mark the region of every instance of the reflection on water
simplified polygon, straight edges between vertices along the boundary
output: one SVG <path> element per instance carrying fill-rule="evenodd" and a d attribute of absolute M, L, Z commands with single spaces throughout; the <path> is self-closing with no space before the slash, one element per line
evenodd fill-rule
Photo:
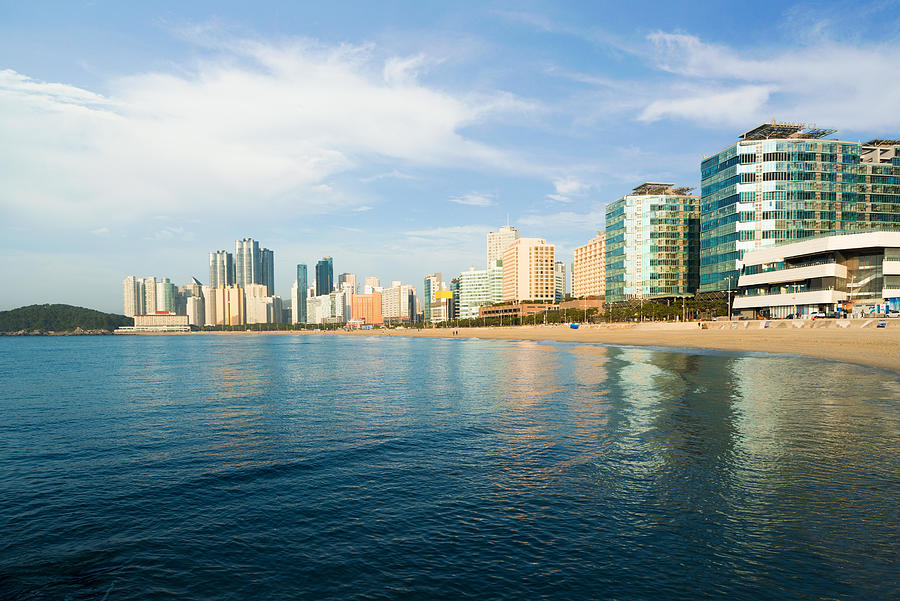
<path fill-rule="evenodd" d="M 99 339 L 0 340 L 0 518 L 15 529 L 0 550 L 0 598 L 101 598 L 114 586 L 109 598 L 461 598 L 790 598 L 827 599 L 890 598 L 897 589 L 899 382 L 892 373 L 809 359 L 524 342 L 313 336 L 164 336 Z"/>

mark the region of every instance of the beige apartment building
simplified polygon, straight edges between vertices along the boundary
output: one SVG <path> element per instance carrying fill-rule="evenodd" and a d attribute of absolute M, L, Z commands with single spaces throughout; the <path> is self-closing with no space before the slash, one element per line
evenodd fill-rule
<path fill-rule="evenodd" d="M 584 245 L 575 248 L 572 275 L 572 296 L 576 298 L 591 296 L 605 297 L 606 286 L 605 232 L 599 230 L 596 236 Z"/>
<path fill-rule="evenodd" d="M 502 257 L 503 277 L 503 300 L 516 302 L 529 301 L 553 303 L 555 296 L 555 276 L 554 272 L 555 256 L 555 246 L 540 238 L 519 238 L 505 249 Z"/>

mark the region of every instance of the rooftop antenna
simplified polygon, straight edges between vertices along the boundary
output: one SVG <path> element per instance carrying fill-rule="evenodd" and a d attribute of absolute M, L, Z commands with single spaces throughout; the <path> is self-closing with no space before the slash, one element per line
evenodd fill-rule
<path fill-rule="evenodd" d="M 509 227 L 509 213 L 507 213 L 507 227 Z"/>

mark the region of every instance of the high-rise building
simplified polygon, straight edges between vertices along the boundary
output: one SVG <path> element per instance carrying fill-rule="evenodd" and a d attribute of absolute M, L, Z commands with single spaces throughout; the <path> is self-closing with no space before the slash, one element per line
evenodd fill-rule
<path fill-rule="evenodd" d="M 380 284 L 379 278 L 375 276 L 369 276 L 365 278 L 364 285 L 364 294 L 370 294 L 375 291 L 382 291 Z"/>
<path fill-rule="evenodd" d="M 424 277 L 423 291 L 424 319 L 427 323 L 431 321 L 431 309 L 436 300 L 436 294 L 441 288 L 441 282 L 442 274 L 438 272 Z"/>
<path fill-rule="evenodd" d="M 334 289 L 333 265 L 333 261 L 332 257 L 324 257 L 317 262 L 316 267 L 316 296 L 321 296 L 331 293 Z"/>
<path fill-rule="evenodd" d="M 345 273 L 347 272 L 338 275 L 338 288 L 343 290 L 348 288 L 353 295 L 359 292 L 356 275 L 352 273 Z"/>
<path fill-rule="evenodd" d="M 234 265 L 235 275 L 234 283 L 242 287 L 246 288 L 247 285 L 261 283 L 261 273 L 262 263 L 259 243 L 251 238 L 247 237 L 235 241 Z"/>
<path fill-rule="evenodd" d="M 156 284 L 156 306 L 155 311 L 175 312 L 175 300 L 177 288 L 168 278 L 164 278 Z"/>
<path fill-rule="evenodd" d="M 673 183 L 650 183 L 637 186 L 633 192 L 606 206 L 606 301 L 619 302 L 634 298 L 643 299 L 693 295 L 697 291 L 698 281 L 699 225 L 699 198 L 689 194 L 691 188 L 675 188 Z"/>
<path fill-rule="evenodd" d="M 260 248 L 260 255 L 261 262 L 260 273 L 260 283 L 266 286 L 267 296 L 274 297 L 275 288 L 274 283 L 274 251 L 266 248 Z"/>
<path fill-rule="evenodd" d="M 157 298 L 156 285 L 157 283 L 155 277 L 149 277 L 143 279 L 144 300 L 143 304 L 144 314 L 154 314 L 157 310 Z"/>
<path fill-rule="evenodd" d="M 565 264 L 560 261 L 556 261 L 554 265 L 555 289 L 555 302 L 560 302 L 564 299 L 566 292 L 566 271 Z"/>
<path fill-rule="evenodd" d="M 555 277 L 554 273 L 555 255 L 555 246 L 540 238 L 520 238 L 505 249 L 502 259 L 503 277 L 503 300 L 515 302 L 530 301 L 552 303 L 555 298 Z"/>
<path fill-rule="evenodd" d="M 216 291 L 220 289 L 209 286 L 202 286 L 202 294 L 204 301 L 204 314 L 203 325 L 210 326 L 217 325 L 217 312 Z"/>
<path fill-rule="evenodd" d="M 521 237 L 520 231 L 511 226 L 507 225 L 499 228 L 499 232 L 488 232 L 487 239 L 486 265 L 488 269 L 495 265 L 497 260 L 502 260 L 503 254 L 506 248 Z"/>
<path fill-rule="evenodd" d="M 605 231 L 598 231 L 596 236 L 583 245 L 575 248 L 571 274 L 571 293 L 573 297 L 579 298 L 589 296 L 605 297 L 606 286 Z"/>
<path fill-rule="evenodd" d="M 700 292 L 735 288 L 745 252 L 834 232 L 852 233 L 870 229 L 900 230 L 900 174 L 897 170 L 900 140 L 877 139 L 864 143 L 825 139 L 837 130 L 810 127 L 797 123 L 778 123 L 774 121 L 759 126 L 741 135 L 739 141 L 701 161 L 702 189 L 701 193 Z"/>
<path fill-rule="evenodd" d="M 209 287 L 214 288 L 228 286 L 234 283 L 234 267 L 232 254 L 222 250 L 209 253 Z"/>
<path fill-rule="evenodd" d="M 403 284 L 399 281 L 393 281 L 391 287 L 383 290 L 382 295 L 382 315 L 385 322 L 391 323 L 395 323 L 415 321 L 416 315 L 416 291 L 414 287 L 407 284 Z"/>
<path fill-rule="evenodd" d="M 291 296 L 292 323 L 307 323 L 307 298 L 308 294 L 307 273 L 307 264 L 297 264 L 296 278 L 292 287 Z"/>
<path fill-rule="evenodd" d="M 143 302 L 142 281 L 134 276 L 127 276 L 123 282 L 123 314 L 127 317 L 132 317 L 137 314 L 143 314 Z"/>
<path fill-rule="evenodd" d="M 195 296 L 190 296 L 186 297 L 186 308 L 185 313 L 188 317 L 188 324 L 196 326 L 202 326 L 205 322 L 205 305 L 203 296 L 199 295 Z"/>
<path fill-rule="evenodd" d="M 496 260 L 494 265 L 485 270 L 477 270 L 473 267 L 459 275 L 459 319 L 465 319 L 477 318 L 479 307 L 503 301 L 503 275 L 502 260 Z"/>

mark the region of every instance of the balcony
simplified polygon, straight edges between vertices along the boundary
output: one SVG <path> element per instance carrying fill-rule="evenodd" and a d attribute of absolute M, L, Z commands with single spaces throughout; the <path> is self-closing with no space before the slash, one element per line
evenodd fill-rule
<path fill-rule="evenodd" d="M 734 299 L 733 309 L 750 309 L 777 306 L 812 305 L 819 304 L 834 304 L 848 299 L 848 294 L 837 290 L 821 290 L 767 295 L 739 296 Z"/>

